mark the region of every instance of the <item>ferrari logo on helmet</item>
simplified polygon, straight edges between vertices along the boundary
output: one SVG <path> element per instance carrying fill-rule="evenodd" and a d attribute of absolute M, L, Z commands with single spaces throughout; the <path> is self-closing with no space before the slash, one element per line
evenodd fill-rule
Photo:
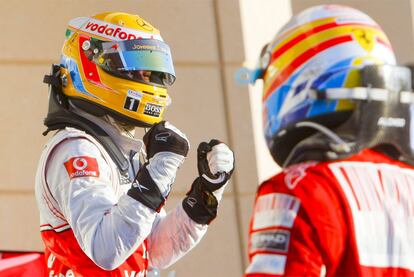
<path fill-rule="evenodd" d="M 362 48 L 369 52 L 371 52 L 374 47 L 375 41 L 373 33 L 368 31 L 365 29 L 353 29 L 352 31 L 354 35 L 355 38 Z"/>

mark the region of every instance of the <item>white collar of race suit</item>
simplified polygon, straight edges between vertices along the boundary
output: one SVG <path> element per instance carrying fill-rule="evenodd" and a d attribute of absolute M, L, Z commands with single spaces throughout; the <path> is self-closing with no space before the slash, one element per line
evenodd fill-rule
<path fill-rule="evenodd" d="M 75 113 L 91 121 L 101 127 L 111 138 L 114 142 L 121 150 L 126 157 L 129 157 L 131 151 L 142 153 L 143 149 L 143 141 L 135 138 L 126 134 L 121 132 L 118 127 L 115 126 L 103 117 L 97 117 L 86 112 L 73 106 L 71 107 Z"/>

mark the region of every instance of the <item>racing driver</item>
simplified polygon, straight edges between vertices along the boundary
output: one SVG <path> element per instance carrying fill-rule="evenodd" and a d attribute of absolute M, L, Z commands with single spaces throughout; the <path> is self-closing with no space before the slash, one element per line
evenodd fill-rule
<path fill-rule="evenodd" d="M 206 232 L 208 224 L 216 217 L 218 205 L 225 187 L 233 170 L 234 159 L 232 151 L 223 143 L 217 140 L 201 143 L 198 148 L 198 176 L 194 181 L 188 194 L 178 206 L 167 214 L 163 207 L 172 187 L 178 169 L 184 161 L 189 150 L 189 143 L 185 135 L 170 123 L 162 120 L 166 107 L 171 101 L 166 89 L 176 80 L 169 47 L 162 39 L 158 30 L 138 15 L 115 12 L 107 12 L 93 16 L 73 19 L 69 23 L 59 65 L 53 65 L 51 75 L 46 75 L 44 80 L 49 86 L 50 90 L 48 114 L 44 122 L 47 127 L 46 134 L 50 131 L 56 131 L 43 150 L 39 163 L 36 178 L 36 198 L 40 213 L 40 229 L 45 248 L 49 276 L 146 276 L 151 268 L 165 268 L 177 261 L 197 244 Z M 149 128 L 142 141 L 134 138 L 134 127 Z"/>
<path fill-rule="evenodd" d="M 336 5 L 324 5 L 310 8 L 292 18 L 262 51 L 260 67 L 251 77 L 263 79 L 264 134 L 270 151 L 275 161 L 283 168 L 282 172 L 262 183 L 258 189 L 249 233 L 249 251 L 250 263 L 246 271 L 246 277 L 269 276 L 414 276 L 414 150 L 412 142 L 413 126 L 412 118 L 413 96 L 410 69 L 395 65 L 394 53 L 387 37 L 379 25 L 366 14 L 352 8 Z"/>

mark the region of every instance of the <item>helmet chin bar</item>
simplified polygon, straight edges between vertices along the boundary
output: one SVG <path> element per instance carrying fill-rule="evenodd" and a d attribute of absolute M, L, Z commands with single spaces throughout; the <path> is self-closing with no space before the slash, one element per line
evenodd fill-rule
<path fill-rule="evenodd" d="M 310 96 L 322 100 L 353 100 L 356 106 L 350 118 L 340 126 L 331 130 L 320 124 L 312 122 L 299 122 L 295 124 L 295 128 L 305 128 L 317 130 L 317 134 L 307 138 L 296 145 L 287 158 L 285 164 L 290 164 L 305 160 L 315 154 L 303 155 L 307 151 L 312 152 L 315 148 L 325 152 L 318 156 L 323 160 L 333 160 L 343 158 L 367 148 L 372 148 L 385 153 L 397 159 L 414 165 L 414 140 L 411 134 L 414 130 L 414 122 L 412 118 L 414 111 L 414 93 L 411 89 L 411 74 L 408 68 L 384 65 L 379 66 L 367 66 L 361 70 L 361 86 L 353 88 L 333 88 L 322 91 L 311 91 Z M 299 154 L 304 157 L 298 158 Z"/>

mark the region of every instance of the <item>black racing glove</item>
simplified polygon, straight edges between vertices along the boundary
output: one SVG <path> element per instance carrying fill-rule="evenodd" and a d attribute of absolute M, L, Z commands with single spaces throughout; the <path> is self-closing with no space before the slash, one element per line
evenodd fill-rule
<path fill-rule="evenodd" d="M 191 188 L 183 202 L 183 208 L 191 219 L 200 224 L 209 224 L 217 215 L 218 204 L 222 197 L 225 186 L 230 178 L 234 168 L 234 157 L 233 152 L 229 149 L 227 145 L 217 140 L 213 139 L 208 143 L 204 142 L 200 143 L 197 151 L 198 157 L 198 170 L 199 176 L 194 181 Z"/>
<path fill-rule="evenodd" d="M 136 176 L 131 188 L 127 194 L 148 207 L 158 212 L 163 206 L 170 192 L 178 169 L 184 161 L 189 149 L 189 142 L 185 135 L 174 126 L 168 122 L 163 121 L 153 126 L 144 136 L 143 140 L 146 147 L 148 161 L 141 167 Z"/>

